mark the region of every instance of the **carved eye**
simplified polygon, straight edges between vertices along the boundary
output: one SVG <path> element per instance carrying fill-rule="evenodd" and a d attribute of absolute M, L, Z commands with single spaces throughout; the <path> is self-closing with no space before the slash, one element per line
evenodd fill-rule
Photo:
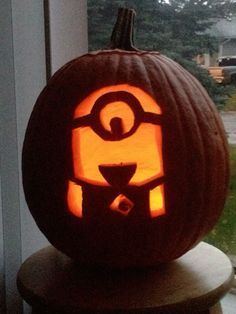
<path fill-rule="evenodd" d="M 149 112 L 144 112 L 144 111 L 138 99 L 130 93 L 125 91 L 118 91 L 116 92 L 109 92 L 103 95 L 96 100 L 91 110 L 90 114 L 74 119 L 72 126 L 74 128 L 85 126 L 90 126 L 103 140 L 116 141 L 121 140 L 135 133 L 141 122 L 147 122 L 155 124 L 160 124 L 161 120 L 160 115 Z"/>
<path fill-rule="evenodd" d="M 139 125 L 143 116 L 144 112 L 138 100 L 135 96 L 128 92 L 124 91 L 120 91 L 116 92 L 110 92 L 103 95 L 96 101 L 91 111 L 92 119 L 91 126 L 96 133 L 101 137 L 106 140 L 115 141 L 120 140 L 127 137 L 131 135 L 135 132 Z"/>
<path fill-rule="evenodd" d="M 104 107 L 101 109 L 99 117 L 101 126 L 105 129 L 103 130 L 110 132 L 113 137 L 117 139 L 123 138 L 123 135 L 128 133 L 134 127 L 135 121 L 135 114 L 132 109 L 127 103 L 120 101 L 115 101 L 117 102 L 113 102 L 109 103 Z"/>

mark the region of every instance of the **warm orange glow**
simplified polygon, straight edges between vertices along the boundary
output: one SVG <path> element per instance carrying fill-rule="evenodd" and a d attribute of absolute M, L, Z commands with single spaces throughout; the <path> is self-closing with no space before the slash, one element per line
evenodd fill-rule
<path fill-rule="evenodd" d="M 114 211 L 116 211 L 125 216 L 128 216 L 129 212 L 130 212 L 134 205 L 132 201 L 130 201 L 127 197 L 122 194 L 119 194 L 114 200 L 110 206 L 110 209 Z"/>
<path fill-rule="evenodd" d="M 123 122 L 124 131 L 126 132 L 130 130 L 134 123 L 134 116 L 132 111 L 126 103 L 119 101 L 115 102 L 112 102 L 106 106 L 102 111 L 101 109 L 100 117 L 101 121 L 104 126 L 105 129 L 110 131 L 111 130 L 110 121 L 112 118 L 117 116 L 121 118 L 124 123 Z"/>
<path fill-rule="evenodd" d="M 131 136 L 120 141 L 105 141 L 96 134 L 90 127 L 79 128 L 73 130 L 72 141 L 74 168 L 75 177 L 78 178 L 99 184 L 99 183 L 108 185 L 99 170 L 98 165 L 111 163 L 116 164 L 133 162 L 137 163 L 137 169 L 133 177 L 130 182 L 132 184 L 139 184 L 157 175 L 162 176 L 163 172 L 161 152 L 161 126 L 142 123 L 135 133 Z"/>
<path fill-rule="evenodd" d="M 92 93 L 81 102 L 76 108 L 74 116 L 75 121 L 88 121 L 85 123 L 73 125 L 72 134 L 72 148 L 73 174 L 75 178 L 93 185 L 108 186 L 112 183 L 102 175 L 100 166 L 110 164 L 116 166 L 129 163 L 136 165 L 136 169 L 128 184 L 141 187 L 155 178 L 164 177 L 162 153 L 162 132 L 160 119 L 161 113 L 160 107 L 153 98 L 141 89 L 127 84 L 119 84 L 121 85 L 108 86 L 100 89 Z M 163 184 L 150 191 L 150 217 L 156 217 L 165 214 L 164 193 L 164 186 Z M 71 212 L 78 217 L 82 217 L 82 188 L 78 185 L 70 181 L 68 191 L 68 205 Z M 134 203 L 121 194 L 114 199 L 109 209 L 117 211 L 124 215 L 128 215 L 134 204 Z M 102 132 L 106 132 L 112 135 L 107 137 Z M 93 123 L 98 124 L 100 129 L 95 128 Z M 101 97 L 106 99 L 102 104 Z M 137 105 L 132 105 L 132 101 L 137 103 Z M 113 138 L 113 133 L 117 136 Z"/>
<path fill-rule="evenodd" d="M 92 93 L 81 102 L 77 107 L 75 111 L 74 118 L 80 117 L 89 114 L 96 100 L 101 96 L 109 92 L 122 91 L 127 91 L 134 95 L 139 100 L 141 104 L 145 106 L 144 109 L 148 112 L 152 112 L 157 114 L 161 114 L 161 109 L 154 99 L 141 89 L 137 87 L 126 84 L 121 84 L 117 85 L 107 86 L 105 87 L 95 91 Z"/>
<path fill-rule="evenodd" d="M 68 185 L 67 201 L 69 210 L 76 216 L 80 218 L 82 218 L 82 187 L 69 180 Z"/>
<path fill-rule="evenodd" d="M 117 164 L 131 162 L 137 163 L 137 170 L 130 182 L 132 184 L 140 184 L 150 178 L 163 175 L 162 146 L 161 126 L 148 123 L 141 123 L 135 133 L 131 136 L 120 141 L 105 141 L 88 126 L 73 129 L 72 134 L 72 144 L 74 173 L 75 177 L 96 184 L 107 184 L 100 172 L 97 165 L 110 163 Z M 144 111 L 158 114 L 162 114 L 160 108 L 153 98 L 139 88 L 125 84 L 120 85 L 109 86 L 94 92 L 79 104 L 75 110 L 74 119 L 89 114 L 95 101 L 102 95 L 109 92 L 118 91 L 127 91 L 133 94 L 139 100 Z M 101 112 L 103 123 L 109 128 L 108 120 L 113 116 L 121 116 L 125 130 L 128 129 L 133 125 L 133 114 L 126 103 L 120 102 L 116 102 L 116 106 L 113 110 L 109 103 Z"/>
<path fill-rule="evenodd" d="M 165 186 L 162 185 L 158 186 L 152 190 L 151 189 L 149 197 L 150 209 L 150 215 L 152 218 L 165 214 L 164 195 L 164 187 Z"/>

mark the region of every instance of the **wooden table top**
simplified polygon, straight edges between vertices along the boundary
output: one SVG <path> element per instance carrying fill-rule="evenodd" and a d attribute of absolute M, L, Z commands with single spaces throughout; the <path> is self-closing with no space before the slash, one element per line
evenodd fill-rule
<path fill-rule="evenodd" d="M 218 302 L 231 287 L 233 279 L 233 271 L 231 263 L 226 255 L 211 245 L 201 242 L 200 244 L 178 259 L 169 263 L 151 268 L 122 270 L 89 269 L 78 265 L 72 260 L 51 246 L 45 248 L 35 253 L 23 263 L 18 273 L 17 281 L 19 292 L 26 302 L 36 308 L 45 307 L 52 309 L 57 313 L 157 313 L 192 313 L 203 312 Z"/>

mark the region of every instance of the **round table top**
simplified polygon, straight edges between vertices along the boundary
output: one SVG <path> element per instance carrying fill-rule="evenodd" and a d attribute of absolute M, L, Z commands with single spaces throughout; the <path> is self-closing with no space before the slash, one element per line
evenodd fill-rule
<path fill-rule="evenodd" d="M 227 256 L 215 247 L 203 242 L 178 259 L 169 263 L 150 268 L 138 269 L 114 270 L 84 268 L 51 246 L 45 248 L 35 253 L 23 263 L 18 273 L 17 283 L 19 291 L 25 301 L 34 307 L 47 307 L 58 313 L 160 313 L 194 313 L 204 311 L 215 304 L 231 288 L 233 277 L 233 269 Z"/>

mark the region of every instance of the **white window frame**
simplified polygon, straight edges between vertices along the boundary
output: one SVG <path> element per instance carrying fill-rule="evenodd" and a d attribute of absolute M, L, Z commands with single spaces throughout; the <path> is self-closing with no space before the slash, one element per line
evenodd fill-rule
<path fill-rule="evenodd" d="M 30 214 L 25 201 L 22 185 L 21 172 L 21 155 L 24 135 L 28 120 L 34 104 L 40 92 L 46 83 L 48 72 L 53 73 L 66 62 L 77 56 L 87 52 L 87 0 L 52 0 L 46 1 L 40 0 L 3 0 L 0 9 L 1 40 L 0 49 L 0 64 L 1 82 L 0 86 L 1 118 L 0 122 L 1 128 L 0 140 L 1 156 L 0 193 L 0 313 L 30 313 L 29 307 L 22 307 L 22 301 L 18 293 L 16 285 L 16 277 L 19 267 L 26 258 L 39 249 L 48 244 L 46 239 L 39 230 Z"/>

